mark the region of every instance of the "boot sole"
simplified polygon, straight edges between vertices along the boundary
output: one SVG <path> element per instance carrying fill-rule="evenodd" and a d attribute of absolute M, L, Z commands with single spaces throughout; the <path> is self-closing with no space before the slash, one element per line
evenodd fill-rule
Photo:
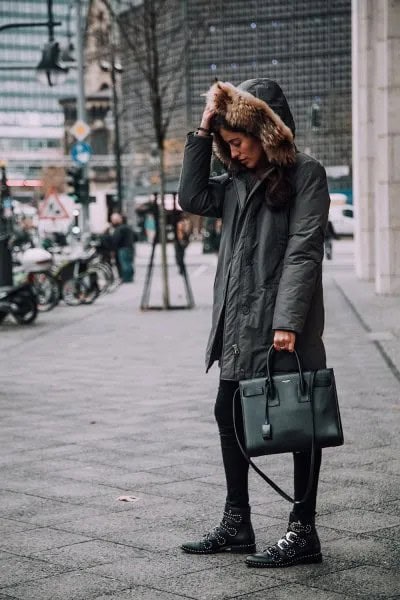
<path fill-rule="evenodd" d="M 184 552 L 192 554 L 215 554 L 219 553 L 228 552 L 240 554 L 247 554 L 252 552 L 256 552 L 256 546 L 254 543 L 253 545 L 231 546 L 223 547 L 219 549 L 213 550 L 197 550 L 181 546 L 181 548 Z"/>
<path fill-rule="evenodd" d="M 291 561 L 287 561 L 280 563 L 265 563 L 253 561 L 250 559 L 245 560 L 248 567 L 261 568 L 282 568 L 295 565 L 302 564 L 307 564 L 322 563 L 322 553 L 317 553 L 315 554 L 309 555 L 292 559 Z"/>

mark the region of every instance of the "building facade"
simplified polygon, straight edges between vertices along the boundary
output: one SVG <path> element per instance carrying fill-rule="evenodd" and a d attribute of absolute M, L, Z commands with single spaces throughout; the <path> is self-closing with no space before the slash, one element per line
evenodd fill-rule
<path fill-rule="evenodd" d="M 13 189 L 14 198 L 33 197 L 41 184 L 40 179 L 43 166 L 63 165 L 63 113 L 58 101 L 60 97 L 76 93 L 76 72 L 71 68 L 64 84 L 51 87 L 40 83 L 36 77 L 36 68 L 41 58 L 43 48 L 48 39 L 47 27 L 30 27 L 22 29 L 11 29 L 0 32 L 0 158 L 7 161 L 8 176 Z M 47 3 L 42 0 L 1 0 L 0 26 L 12 23 L 47 22 Z M 70 3 L 63 0 L 53 0 L 53 19 L 62 22 L 62 26 L 54 28 L 55 38 L 63 48 L 68 45 L 68 30 L 73 34 L 74 24 Z"/>
<path fill-rule="evenodd" d="M 400 72 L 398 64 L 400 53 L 400 0 L 353 0 L 352 22 L 353 26 L 353 110 L 354 183 L 356 219 L 355 242 L 356 273 L 360 278 L 374 282 L 375 291 L 379 294 L 400 295 L 400 204 L 399 200 L 400 186 L 399 166 L 400 160 Z"/>
<path fill-rule="evenodd" d="M 313 155 L 327 167 L 332 191 L 345 191 L 351 197 L 351 0 L 247 0 L 245 4 L 240 0 L 169 0 L 168 9 L 160 19 L 158 31 L 162 60 L 161 81 L 166 82 L 171 76 L 182 83 L 181 91 L 175 96 L 175 104 L 169 129 L 167 145 L 174 149 L 176 155 L 170 157 L 170 178 L 177 179 L 185 131 L 194 128 L 198 123 L 204 104 L 202 95 L 216 78 L 237 84 L 247 78 L 268 77 L 276 80 L 286 93 L 296 121 L 296 139 L 298 147 Z M 122 54 L 124 61 L 123 87 L 127 113 L 123 128 L 125 139 L 132 141 L 133 147 L 144 148 L 147 133 L 153 129 L 148 109 L 133 90 L 146 88 L 129 44 L 121 38 Z M 143 7 L 139 6 L 126 13 L 126 19 L 135 19 Z M 182 47 L 185 51 L 180 64 L 177 58 Z M 168 97 L 164 105 L 168 109 Z"/>

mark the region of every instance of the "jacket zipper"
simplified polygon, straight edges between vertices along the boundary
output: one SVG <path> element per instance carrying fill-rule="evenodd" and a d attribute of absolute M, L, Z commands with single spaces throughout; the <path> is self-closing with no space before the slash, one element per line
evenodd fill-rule
<path fill-rule="evenodd" d="M 235 233 L 232 246 L 233 250 L 232 255 L 232 259 L 234 253 L 239 230 L 239 222 L 244 212 L 248 209 L 250 196 L 252 196 L 262 182 L 264 178 L 262 178 L 261 181 L 256 184 L 246 198 L 243 206 L 241 209 L 239 194 L 235 180 L 233 181 L 238 201 L 238 220 L 236 224 Z M 240 349 L 237 343 L 235 343 L 231 346 L 234 354 L 234 375 L 236 375 L 237 364 L 237 360 L 240 354 Z M 226 314 L 226 311 L 225 314 L 223 332 L 223 341 L 221 353 L 220 367 L 222 373 L 225 344 Z M 223 306 L 225 307 L 230 276 L 232 260 L 231 260 L 228 271 L 228 275 L 224 298 Z M 239 284 L 238 296 L 240 296 L 241 285 Z M 242 230 L 246 221 L 244 217 Z"/>
<path fill-rule="evenodd" d="M 220 364 L 220 369 L 222 373 L 224 358 L 225 342 L 226 320 L 226 310 L 224 310 L 226 307 L 226 302 L 228 290 L 231 271 L 232 262 L 236 241 L 238 230 L 238 223 L 241 214 L 240 201 L 237 189 L 236 183 L 237 182 L 233 181 L 234 186 L 238 201 L 237 203 L 238 211 L 238 220 L 236 224 L 234 236 L 232 246 L 232 256 L 229 265 L 227 279 L 224 294 L 223 304 L 224 316 L 224 322 L 222 334 L 223 338 L 222 343 L 221 355 Z"/>
<path fill-rule="evenodd" d="M 244 211 L 247 206 L 247 202 L 248 198 L 246 198 L 243 207 L 241 208 L 239 195 L 236 182 L 233 180 L 235 190 L 237 197 L 238 217 L 235 229 L 235 232 L 232 245 L 232 257 L 229 266 L 228 272 L 227 281 L 224 294 L 223 307 L 224 309 L 226 306 L 226 302 L 229 283 L 231 272 L 231 268 L 233 256 L 235 250 L 236 242 L 238 236 L 239 226 L 239 222 L 242 215 Z M 225 342 L 226 320 L 226 311 L 225 311 L 223 331 L 223 340 L 221 352 L 220 369 L 222 373 L 222 371 L 224 360 Z M 234 373 L 236 373 L 236 363 L 237 359 L 240 354 L 240 350 L 238 344 L 234 343 L 232 346 L 234 357 Z"/>
<path fill-rule="evenodd" d="M 238 343 L 233 343 L 232 347 L 234 358 L 234 363 L 233 367 L 234 371 L 234 375 L 236 378 L 237 365 L 237 361 L 240 354 L 240 349 Z M 239 215 L 239 219 L 244 213 L 247 208 L 247 215 L 249 211 L 248 207 L 248 203 L 249 195 L 246 199 L 242 209 L 240 211 Z M 239 281 L 239 286 L 237 295 L 240 300 L 241 286 L 241 278 Z M 236 228 L 234 241 L 235 245 L 239 230 L 238 225 Z M 242 232 L 246 223 L 246 215 L 244 215 L 243 222 L 241 229 Z M 240 264 L 239 273 L 242 264 L 243 256 L 240 256 Z M 238 204 L 239 202 L 239 196 L 238 192 L 237 187 L 235 187 L 238 198 Z M 235 336 L 236 338 L 237 328 L 235 332 Z M 240 307 L 238 307 L 238 312 L 240 311 Z"/>

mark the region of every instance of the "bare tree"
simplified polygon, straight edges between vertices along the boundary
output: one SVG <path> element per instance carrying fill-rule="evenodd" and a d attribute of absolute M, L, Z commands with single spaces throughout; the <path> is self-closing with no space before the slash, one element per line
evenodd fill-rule
<path fill-rule="evenodd" d="M 163 287 L 163 308 L 168 309 L 170 304 L 168 276 L 165 198 L 166 188 L 166 165 L 165 156 L 167 135 L 179 96 L 182 92 L 185 76 L 185 60 L 190 45 L 195 36 L 205 36 L 207 31 L 207 15 L 202 14 L 194 31 L 188 31 L 184 16 L 185 0 L 144 0 L 123 13 L 118 13 L 111 0 L 103 0 L 118 25 L 122 42 L 128 48 L 136 68 L 141 75 L 144 85 L 131 90 L 142 106 L 150 105 L 150 111 L 153 133 L 153 140 L 158 153 L 159 182 L 160 192 L 159 218 Z M 177 23 L 181 25 L 179 39 L 171 37 L 171 31 L 177 32 Z"/>

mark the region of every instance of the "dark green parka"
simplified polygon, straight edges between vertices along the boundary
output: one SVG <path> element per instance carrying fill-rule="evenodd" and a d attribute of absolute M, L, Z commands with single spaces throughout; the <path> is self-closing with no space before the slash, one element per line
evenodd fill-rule
<path fill-rule="evenodd" d="M 322 282 L 322 262 L 324 251 L 324 233 L 327 222 L 329 202 L 325 170 L 315 159 L 301 153 L 292 154 L 295 159 L 288 171 L 294 195 L 291 201 L 283 210 L 270 210 L 265 199 L 265 189 L 259 180 L 247 194 L 244 173 L 240 172 L 210 178 L 210 163 L 212 152 L 212 138 L 189 134 L 186 144 L 179 193 L 179 202 L 184 210 L 199 215 L 222 218 L 221 241 L 214 287 L 212 326 L 206 353 L 207 371 L 215 360 L 219 361 L 221 379 L 238 380 L 265 375 L 267 350 L 273 339 L 274 330 L 286 330 L 296 332 L 296 347 L 305 369 L 325 368 L 325 353 L 322 337 L 324 322 Z M 268 80 L 253 80 L 233 89 L 239 91 L 239 111 L 243 103 L 241 87 L 268 104 L 268 110 L 272 108 L 294 132 L 294 123 L 285 98 L 278 85 Z M 276 370 L 289 371 L 296 369 L 293 356 L 282 351 L 275 359 Z M 274 149 L 268 148 L 269 159 Z"/>

